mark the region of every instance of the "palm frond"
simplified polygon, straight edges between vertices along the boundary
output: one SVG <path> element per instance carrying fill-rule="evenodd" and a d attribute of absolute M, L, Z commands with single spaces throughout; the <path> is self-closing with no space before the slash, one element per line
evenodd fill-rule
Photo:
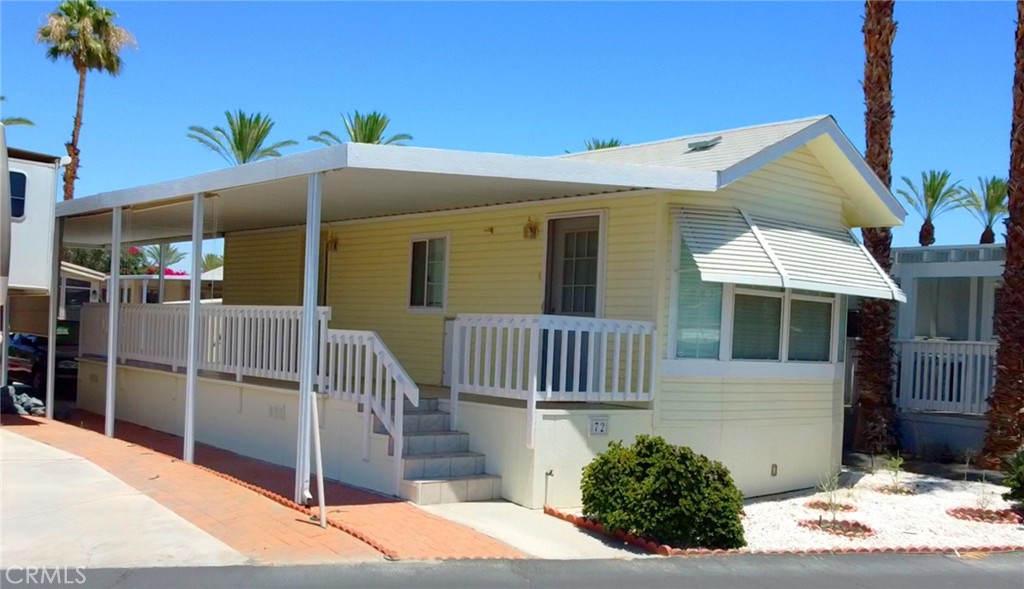
<path fill-rule="evenodd" d="M 925 221 L 932 221 L 943 213 L 962 206 L 961 193 L 959 181 L 950 183 L 950 173 L 946 171 L 933 171 L 921 172 L 920 188 L 905 175 L 901 179 L 908 189 L 898 189 L 894 191 L 903 198 Z"/>
<path fill-rule="evenodd" d="M 306 139 L 310 141 L 329 146 L 343 143 L 342 141 L 338 136 L 327 130 L 322 130 L 319 134 L 310 136 Z"/>
<path fill-rule="evenodd" d="M 414 138 L 410 134 L 401 133 L 393 135 L 385 140 L 384 135 L 391 121 L 385 114 L 375 111 L 363 115 L 357 110 L 351 115 L 343 114 L 342 117 L 349 140 L 354 143 L 386 144 L 393 145 L 403 145 L 405 141 L 410 141 Z"/>
<path fill-rule="evenodd" d="M 274 126 L 273 119 L 261 113 L 248 114 L 241 110 L 236 112 L 224 111 L 228 129 L 216 125 L 212 130 L 197 126 L 188 127 L 191 132 L 187 136 L 217 153 L 232 165 L 239 165 L 273 157 L 280 157 L 280 148 L 297 145 L 297 141 L 291 140 L 280 141 L 266 146 L 266 141 Z"/>
<path fill-rule="evenodd" d="M 622 145 L 621 141 L 616 138 L 611 138 L 606 140 L 597 138 L 596 137 L 585 141 L 585 147 L 587 151 L 592 151 L 609 148 L 618 147 Z"/>
<path fill-rule="evenodd" d="M 998 221 L 1007 214 L 1008 198 L 1008 185 L 1005 179 L 994 176 L 990 178 L 978 178 L 978 190 L 972 189 L 964 190 L 961 199 L 961 206 L 967 210 L 977 219 L 981 222 L 984 228 L 993 229 Z"/>

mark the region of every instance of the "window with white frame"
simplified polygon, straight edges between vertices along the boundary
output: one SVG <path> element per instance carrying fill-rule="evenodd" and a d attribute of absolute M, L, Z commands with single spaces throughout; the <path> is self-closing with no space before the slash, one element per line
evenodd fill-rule
<path fill-rule="evenodd" d="M 409 304 L 411 308 L 430 309 L 443 309 L 445 305 L 447 242 L 447 237 L 431 237 L 412 240 L 411 246 L 411 260 L 410 293 Z"/>
<path fill-rule="evenodd" d="M 15 171 L 9 171 L 10 203 L 11 218 L 19 220 L 25 218 L 26 200 L 26 191 L 27 177 L 24 173 Z"/>
<path fill-rule="evenodd" d="M 676 294 L 675 357 L 682 359 L 724 359 L 756 361 L 828 363 L 833 361 L 834 332 L 838 315 L 834 306 L 841 303 L 834 294 L 788 289 L 741 285 L 728 285 L 702 281 L 696 265 L 685 243 L 681 240 Z M 721 350 L 723 329 L 731 335 L 731 348 Z"/>
<path fill-rule="evenodd" d="M 704 282 L 690 252 L 684 242 L 680 242 L 680 257 L 678 270 L 676 312 L 677 321 L 676 330 L 676 356 L 680 358 L 701 359 L 718 359 L 720 355 L 720 338 L 723 286 L 719 283 Z"/>

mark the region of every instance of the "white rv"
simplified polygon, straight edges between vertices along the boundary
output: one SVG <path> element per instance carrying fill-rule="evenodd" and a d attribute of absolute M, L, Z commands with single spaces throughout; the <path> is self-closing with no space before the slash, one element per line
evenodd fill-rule
<path fill-rule="evenodd" d="M 54 270 L 54 257 L 60 254 L 54 251 L 54 214 L 60 170 L 65 161 L 60 157 L 7 147 L 2 126 L 0 126 L 0 302 L 3 314 L 3 333 L 19 332 L 55 338 L 55 326 L 49 320 L 50 296 Z M 8 349 L 5 336 L 3 344 L 0 382 L 6 382 Z"/>

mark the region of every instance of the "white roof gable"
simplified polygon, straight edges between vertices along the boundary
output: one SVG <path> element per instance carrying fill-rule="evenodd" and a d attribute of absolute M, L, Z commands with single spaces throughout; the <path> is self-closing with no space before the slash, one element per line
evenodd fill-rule
<path fill-rule="evenodd" d="M 622 164 L 716 173 L 719 187 L 725 187 L 798 148 L 806 145 L 823 166 L 837 181 L 849 198 L 845 212 L 847 221 L 853 226 L 891 226 L 899 224 L 905 217 L 907 211 L 877 177 L 831 116 L 816 116 L 807 118 L 755 126 L 704 133 L 648 143 L 569 154 L 560 158 L 611 164 Z"/>

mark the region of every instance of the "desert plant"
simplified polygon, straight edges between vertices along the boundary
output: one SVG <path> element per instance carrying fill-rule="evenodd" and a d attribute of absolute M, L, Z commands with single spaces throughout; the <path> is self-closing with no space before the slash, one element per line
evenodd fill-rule
<path fill-rule="evenodd" d="M 920 189 L 908 176 L 901 177 L 907 189 L 897 189 L 895 193 L 899 195 L 922 217 L 923 222 L 919 235 L 919 244 L 924 247 L 934 244 L 935 240 L 934 220 L 940 215 L 950 210 L 964 206 L 958 181 L 951 182 L 950 171 L 942 171 L 932 170 L 928 172 L 922 172 Z"/>
<path fill-rule="evenodd" d="M 663 438 L 640 435 L 631 447 L 614 441 L 584 469 L 581 488 L 584 514 L 600 522 L 610 531 L 620 531 L 678 547 L 737 548 L 745 545 L 740 516 L 743 508 L 742 495 L 736 487 L 728 471 L 723 465 L 687 448 L 670 445 Z"/>
<path fill-rule="evenodd" d="M 199 126 L 189 126 L 187 137 L 196 141 L 219 155 L 231 165 L 238 165 L 281 156 L 280 148 L 297 145 L 297 141 L 289 140 L 281 141 L 266 145 L 275 123 L 270 117 L 261 113 L 248 114 L 240 109 L 235 113 L 224 111 L 228 127 L 215 126 L 211 129 Z"/>
<path fill-rule="evenodd" d="M 900 478 L 902 471 L 902 467 L 905 461 L 903 457 L 898 453 L 895 454 L 886 458 L 885 463 L 885 468 L 889 471 L 892 482 L 892 489 L 900 489 Z"/>
<path fill-rule="evenodd" d="M 78 77 L 77 99 L 71 139 L 65 146 L 71 161 L 64 168 L 64 200 L 73 199 L 80 157 L 79 141 L 82 123 L 86 76 L 88 71 L 101 71 L 117 76 L 124 65 L 119 53 L 123 48 L 135 46 L 135 39 L 129 31 L 115 24 L 116 13 L 100 5 L 94 0 L 63 0 L 55 11 L 47 15 L 45 23 L 38 29 L 36 40 L 47 45 L 46 55 L 51 60 L 67 59 L 71 62 Z"/>
<path fill-rule="evenodd" d="M 839 500 L 840 480 L 840 471 L 837 469 L 819 477 L 818 489 L 824 494 L 827 509 L 831 516 L 832 523 L 835 524 L 837 514 L 842 508 L 842 504 Z"/>
<path fill-rule="evenodd" d="M 413 139 L 411 135 L 404 133 L 395 134 L 389 137 L 385 137 L 386 130 L 390 123 L 389 116 L 374 110 L 366 115 L 355 111 L 353 115 L 342 114 L 344 126 L 350 142 L 357 143 L 392 145 L 404 145 L 404 141 L 409 141 Z M 319 134 L 307 137 L 311 141 L 327 145 L 335 145 L 343 142 L 337 135 L 327 130 L 323 130 Z"/>
<path fill-rule="evenodd" d="M 587 151 L 593 151 L 617 147 L 620 147 L 622 144 L 620 140 L 616 138 L 605 139 L 595 138 L 589 139 L 584 142 L 585 147 Z"/>
<path fill-rule="evenodd" d="M 979 241 L 982 244 L 991 244 L 995 242 L 994 226 L 1007 214 L 1007 181 L 995 175 L 990 178 L 978 178 L 979 190 L 971 189 L 965 189 L 962 193 L 961 199 L 963 207 L 982 223 L 984 229 Z"/>
<path fill-rule="evenodd" d="M 1003 483 L 1010 490 L 1002 496 L 1009 501 L 1024 502 L 1024 445 L 1013 454 L 1008 457 L 1004 460 L 1004 469 L 1006 477 Z"/>
<path fill-rule="evenodd" d="M 960 457 L 964 465 L 964 481 L 967 481 L 970 467 L 973 462 L 978 455 L 978 451 L 976 449 L 969 447 L 963 447 L 960 452 Z"/>
<path fill-rule="evenodd" d="M 896 419 L 891 395 L 894 371 L 893 335 L 895 310 L 893 301 L 863 296 L 860 306 L 862 334 L 857 346 L 859 358 L 855 375 L 859 386 L 855 415 L 854 447 L 857 451 L 871 453 L 886 452 L 897 446 Z M 898 26 L 894 18 L 894 0 L 874 0 L 865 3 L 862 29 L 865 53 L 863 88 L 865 107 L 865 162 L 887 188 L 891 187 L 893 107 L 892 81 L 893 73 L 893 46 Z M 862 231 L 864 245 L 881 268 L 887 272 L 891 269 L 892 230 L 887 227 L 864 227 Z"/>

